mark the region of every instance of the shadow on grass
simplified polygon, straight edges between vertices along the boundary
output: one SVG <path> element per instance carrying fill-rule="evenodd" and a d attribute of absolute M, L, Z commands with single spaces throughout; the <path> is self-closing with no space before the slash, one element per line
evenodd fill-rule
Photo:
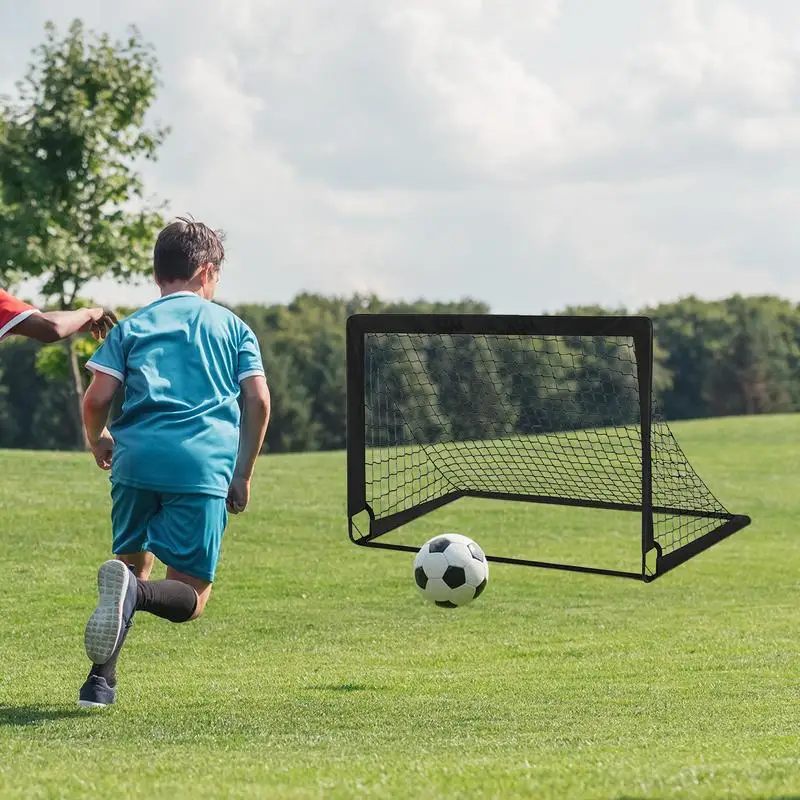
<path fill-rule="evenodd" d="M 60 706 L 42 706 L 30 705 L 17 707 L 5 706 L 0 706 L 0 726 L 35 726 L 45 722 L 63 719 L 87 719 L 86 710 L 78 707 Z"/>

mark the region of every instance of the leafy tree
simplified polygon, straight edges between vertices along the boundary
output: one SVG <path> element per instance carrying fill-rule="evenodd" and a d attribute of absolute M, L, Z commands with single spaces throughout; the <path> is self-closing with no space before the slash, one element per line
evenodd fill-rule
<path fill-rule="evenodd" d="M 724 308 L 731 321 L 722 346 L 722 357 L 717 360 L 708 375 L 706 394 L 714 415 L 767 413 L 790 410 L 797 407 L 798 391 L 796 366 L 800 353 L 793 328 L 786 314 L 788 303 L 775 302 L 774 298 L 744 298 L 737 295 L 724 301 Z"/>
<path fill-rule="evenodd" d="M 711 415 L 711 405 L 707 393 L 711 371 L 725 356 L 724 340 L 733 323 L 720 302 L 706 302 L 690 296 L 673 303 L 663 304 L 645 311 L 654 321 L 656 343 L 667 355 L 664 363 L 672 378 L 670 385 L 666 386 L 661 394 L 662 407 L 665 417 L 673 419 L 697 418 Z"/>
<path fill-rule="evenodd" d="M 130 283 L 149 271 L 151 247 L 156 232 L 162 225 L 161 208 L 146 201 L 143 182 L 135 167 L 141 159 L 153 160 L 168 130 L 162 126 L 146 127 L 144 119 L 156 96 L 158 65 L 152 51 L 133 27 L 124 41 L 113 41 L 106 35 L 87 32 L 79 19 L 74 21 L 62 39 L 53 23 L 45 25 L 46 42 L 36 49 L 25 78 L 18 83 L 16 99 L 5 98 L 0 106 L 0 277 L 8 284 L 31 277 L 38 282 L 40 294 L 63 310 L 74 307 L 88 283 L 102 277 Z M 77 349 L 68 341 L 66 351 L 70 375 L 76 441 L 83 443 L 80 409 L 83 386 Z"/>
<path fill-rule="evenodd" d="M 36 341 L 16 337 L 0 344 L 0 379 L 11 414 L 13 424 L 0 432 L 0 447 L 31 449 L 64 449 L 72 446 L 74 438 L 71 434 L 69 409 L 68 384 L 61 380 L 52 380 L 41 374 L 36 368 L 36 361 L 42 349 Z"/>
<path fill-rule="evenodd" d="M 0 446 L 4 443 L 13 440 L 17 432 L 17 427 L 14 417 L 13 408 L 8 401 L 8 389 L 3 380 L 3 373 L 0 368 Z"/>
<path fill-rule="evenodd" d="M 675 303 L 658 306 L 649 312 L 654 317 L 657 340 L 667 353 L 665 363 L 672 376 L 671 384 L 664 393 L 664 411 L 668 418 L 701 417 L 796 410 L 800 404 L 800 340 L 797 335 L 800 317 L 797 307 L 781 298 L 734 296 L 723 301 L 705 302 L 691 296 Z"/>

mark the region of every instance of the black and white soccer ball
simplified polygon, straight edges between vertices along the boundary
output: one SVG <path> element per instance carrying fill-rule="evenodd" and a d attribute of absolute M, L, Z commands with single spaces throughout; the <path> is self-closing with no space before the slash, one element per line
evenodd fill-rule
<path fill-rule="evenodd" d="M 478 544 L 469 538 L 459 534 L 448 533 L 432 538 L 421 547 L 414 560 L 414 576 L 416 585 L 424 597 L 441 607 L 453 608 L 466 605 L 479 596 L 485 588 L 488 580 L 488 564 L 485 554 Z"/>

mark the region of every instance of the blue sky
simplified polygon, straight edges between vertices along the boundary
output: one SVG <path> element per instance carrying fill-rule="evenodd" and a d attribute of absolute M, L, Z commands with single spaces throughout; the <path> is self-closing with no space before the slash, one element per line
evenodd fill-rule
<path fill-rule="evenodd" d="M 12 91 L 48 18 L 64 27 L 76 15 L 96 29 L 120 35 L 133 22 L 156 47 L 164 84 L 153 116 L 173 127 L 158 163 L 146 170 L 148 188 L 177 214 L 187 212 L 227 231 L 229 258 L 220 295 L 227 301 L 285 301 L 301 290 L 340 294 L 371 291 L 390 298 L 482 298 L 498 313 L 537 313 L 583 302 L 632 308 L 692 293 L 711 298 L 730 294 L 767 292 L 800 299 L 800 4 L 780 0 L 582 0 L 348 0 L 212 0 L 104 3 L 74 0 L 67 4 L 29 0 L 0 9 L 0 89 Z M 94 297 L 109 302 L 143 302 L 154 290 L 93 286 Z"/>

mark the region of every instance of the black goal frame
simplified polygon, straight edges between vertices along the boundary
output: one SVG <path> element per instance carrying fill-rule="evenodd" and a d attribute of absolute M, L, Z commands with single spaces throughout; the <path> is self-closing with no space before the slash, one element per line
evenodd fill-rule
<path fill-rule="evenodd" d="M 378 314 L 359 313 L 348 317 L 346 327 L 347 389 L 347 505 L 349 538 L 356 545 L 415 553 L 420 547 L 378 541 L 381 536 L 427 513 L 463 497 L 509 500 L 634 512 L 641 513 L 641 573 L 491 555 L 487 555 L 488 561 L 629 578 L 650 582 L 751 523 L 749 516 L 717 512 L 655 507 L 652 502 L 652 449 L 651 445 L 653 362 L 653 327 L 651 318 L 643 316 L 542 316 L 471 314 Z M 367 502 L 366 487 L 365 335 L 381 333 L 413 334 L 534 335 L 540 336 L 625 337 L 633 340 L 639 395 L 639 418 L 642 452 L 642 504 L 633 504 L 512 494 L 497 492 L 455 491 L 378 520 Z M 653 513 L 673 514 L 719 519 L 719 525 L 709 532 L 665 555 L 654 538 Z M 355 517 L 365 512 L 369 518 L 369 529 L 364 533 L 357 528 Z M 648 556 L 655 551 L 655 567 L 648 565 Z"/>

